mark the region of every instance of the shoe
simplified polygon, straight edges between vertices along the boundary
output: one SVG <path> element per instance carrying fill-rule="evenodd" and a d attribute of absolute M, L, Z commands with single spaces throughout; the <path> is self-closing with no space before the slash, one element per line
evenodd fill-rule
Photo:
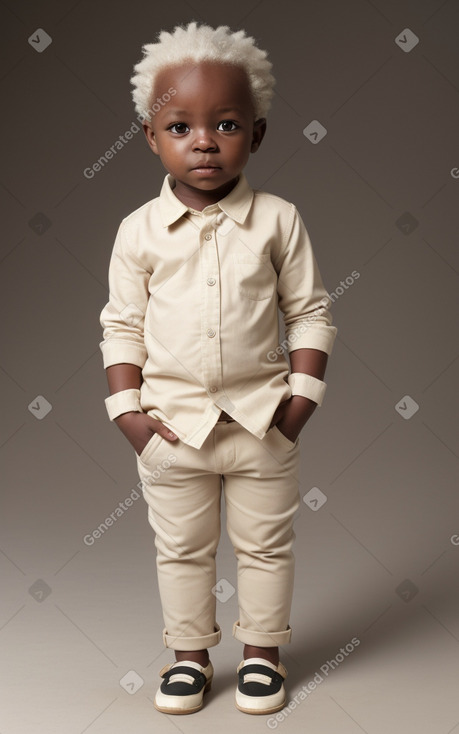
<path fill-rule="evenodd" d="M 171 714 L 190 714 L 202 709 L 204 693 L 210 690 L 214 670 L 211 662 L 205 667 L 196 662 L 185 660 L 175 662 L 164 666 L 159 673 L 163 680 L 155 695 L 154 706 L 159 711 Z"/>
<path fill-rule="evenodd" d="M 287 675 L 287 671 L 281 662 L 277 667 L 263 658 L 249 658 L 241 662 L 237 668 L 238 678 L 238 685 L 236 691 L 236 706 L 241 712 L 252 714 L 269 714 L 278 711 L 286 705 L 286 696 L 283 682 Z"/>

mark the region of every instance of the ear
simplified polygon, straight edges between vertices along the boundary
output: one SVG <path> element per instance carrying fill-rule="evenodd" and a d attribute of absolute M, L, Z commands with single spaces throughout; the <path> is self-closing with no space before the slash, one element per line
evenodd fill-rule
<path fill-rule="evenodd" d="M 253 133 L 251 148 L 251 154 L 257 151 L 261 143 L 266 131 L 267 123 L 265 118 L 260 118 L 254 122 Z"/>
<path fill-rule="evenodd" d="M 142 125 L 148 144 L 152 151 L 157 155 L 159 155 L 158 147 L 157 146 L 155 134 L 149 123 L 144 122 Z"/>

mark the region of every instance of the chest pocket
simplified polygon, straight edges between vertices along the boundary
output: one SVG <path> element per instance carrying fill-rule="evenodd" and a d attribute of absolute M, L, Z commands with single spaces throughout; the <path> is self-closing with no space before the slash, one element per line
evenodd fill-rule
<path fill-rule="evenodd" d="M 259 255 L 247 254 L 233 254 L 236 285 L 239 292 L 242 297 L 252 300 L 262 300 L 270 298 L 274 293 L 277 283 L 277 274 L 272 264 L 269 253 Z"/>

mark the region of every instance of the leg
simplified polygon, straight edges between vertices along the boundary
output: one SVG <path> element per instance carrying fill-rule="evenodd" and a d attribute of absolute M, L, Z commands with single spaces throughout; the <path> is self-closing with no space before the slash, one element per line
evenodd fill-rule
<path fill-rule="evenodd" d="M 175 650 L 175 655 L 176 661 L 191 660 L 196 662 L 205 667 L 209 664 L 209 654 L 207 649 L 202 650 L 192 651 L 183 651 Z"/>
<path fill-rule="evenodd" d="M 244 659 L 237 668 L 238 682 L 235 694 L 236 707 L 242 712 L 250 714 L 267 714 L 276 712 L 285 706 L 287 700 L 284 684 L 288 672 L 279 660 L 278 646 L 290 641 L 291 629 L 288 623 L 290 613 L 293 589 L 294 559 L 291 548 L 294 539 L 293 520 L 299 505 L 298 477 L 299 441 L 291 442 L 277 429 L 268 432 L 262 441 L 236 428 L 234 434 L 237 458 L 230 472 L 223 477 L 227 512 L 227 526 L 238 560 L 238 583 L 239 617 L 233 628 L 234 637 L 244 643 Z"/>
<path fill-rule="evenodd" d="M 225 472 L 224 483 L 228 532 L 234 547 L 238 562 L 238 583 L 239 619 L 233 629 L 234 636 L 246 645 L 244 657 L 262 657 L 278 665 L 278 646 L 290 642 L 291 634 L 289 619 L 293 594 L 294 560 L 292 545 L 294 540 L 293 519 L 299 505 L 298 467 L 299 461 L 299 442 L 292 443 L 278 431 L 269 431 L 261 441 L 237 425 L 233 434 L 237 458 L 230 472 Z"/>
<path fill-rule="evenodd" d="M 207 648 L 219 642 L 221 633 L 216 621 L 216 599 L 212 589 L 216 582 L 215 557 L 220 534 L 221 475 L 212 471 L 212 437 L 199 451 L 181 442 L 171 444 L 161 437 L 153 442 L 151 451 L 137 461 L 139 474 L 142 481 L 144 497 L 148 504 L 148 519 L 155 532 L 158 581 L 165 625 L 163 639 L 165 646 L 175 650 L 177 659 L 206 663 Z"/>
<path fill-rule="evenodd" d="M 263 658 L 271 662 L 277 666 L 279 662 L 279 647 L 259 647 L 252 645 L 244 644 L 243 657 L 245 659 L 249 659 L 255 657 Z"/>

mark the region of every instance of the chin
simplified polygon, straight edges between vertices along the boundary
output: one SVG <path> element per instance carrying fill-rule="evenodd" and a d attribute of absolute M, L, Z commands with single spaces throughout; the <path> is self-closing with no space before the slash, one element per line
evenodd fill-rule
<path fill-rule="evenodd" d="M 224 182 L 217 182 L 209 178 L 210 179 L 203 179 L 197 182 L 193 182 L 191 185 L 195 188 L 206 190 L 212 190 L 217 189 L 225 185 L 226 181 Z"/>

